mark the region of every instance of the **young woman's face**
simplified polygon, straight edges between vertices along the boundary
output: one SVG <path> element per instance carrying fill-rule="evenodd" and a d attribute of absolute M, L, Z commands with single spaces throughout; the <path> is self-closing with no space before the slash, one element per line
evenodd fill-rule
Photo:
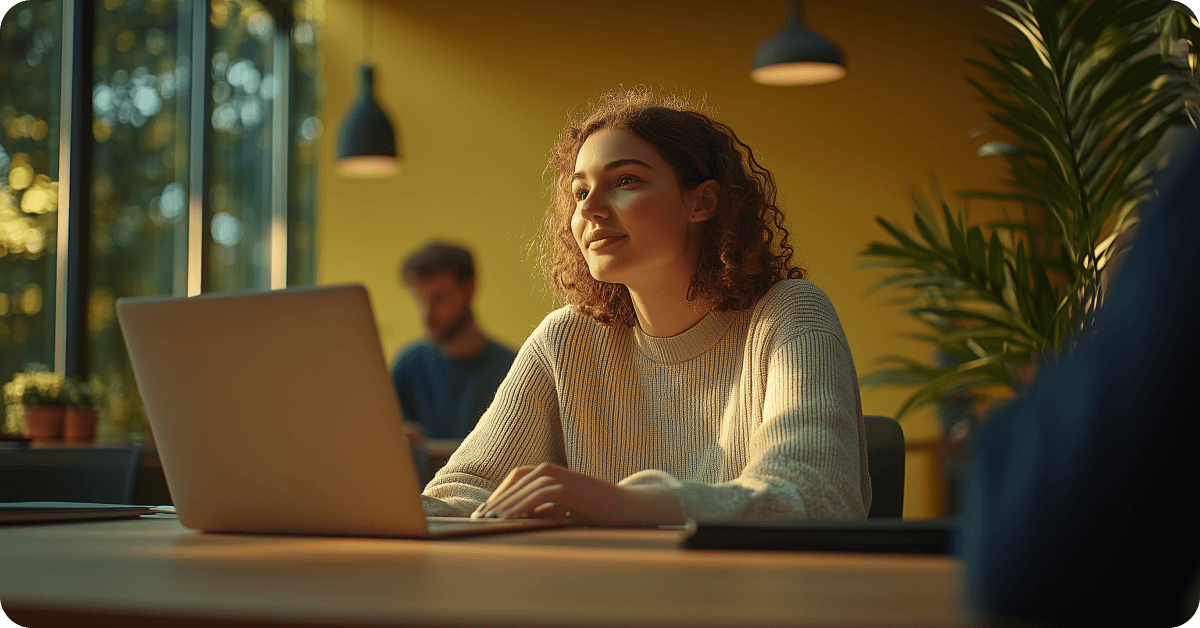
<path fill-rule="evenodd" d="M 651 145 L 629 131 L 604 129 L 590 135 L 581 147 L 576 160 L 572 188 L 576 204 L 571 220 L 572 233 L 588 265 L 592 277 L 599 281 L 626 284 L 682 275 L 690 280 L 699 253 L 694 230 L 699 225 L 692 213 L 696 195 L 680 189 L 673 167 L 661 157 Z"/>

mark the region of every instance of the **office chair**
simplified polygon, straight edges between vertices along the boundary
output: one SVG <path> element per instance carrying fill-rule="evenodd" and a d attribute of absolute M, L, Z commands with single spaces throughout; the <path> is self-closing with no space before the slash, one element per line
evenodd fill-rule
<path fill-rule="evenodd" d="M 135 478 L 140 460 L 140 450 L 135 447 L 64 447 L 60 448 L 21 449 L 0 451 L 0 501 L 54 501 L 126 504 L 132 503 Z"/>
<path fill-rule="evenodd" d="M 897 421 L 888 417 L 864 415 L 868 455 L 868 466 L 873 496 L 868 518 L 902 517 L 905 468 L 905 446 L 903 430 Z"/>

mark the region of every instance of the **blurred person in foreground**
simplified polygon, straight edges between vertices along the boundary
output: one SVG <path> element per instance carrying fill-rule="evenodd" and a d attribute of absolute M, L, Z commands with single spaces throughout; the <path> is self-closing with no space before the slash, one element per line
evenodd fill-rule
<path fill-rule="evenodd" d="M 462 439 L 471 431 L 492 400 L 498 387 L 511 366 L 515 355 L 513 351 L 486 336 L 475 319 L 472 304 L 476 289 L 475 265 L 471 253 L 461 246 L 435 241 L 425 245 L 405 259 L 400 269 L 400 278 L 411 294 L 426 335 L 402 348 L 393 361 L 392 378 L 401 406 L 410 440 L 417 444 L 425 437 L 440 439 Z"/>
<path fill-rule="evenodd" d="M 1008 626 L 1178 626 L 1195 614 L 1200 586 L 1200 509 L 1199 504 L 1200 397 L 1196 395 L 1200 350 L 1200 148 L 1193 133 L 1191 145 L 1158 178 L 1161 195 L 1145 207 L 1135 243 L 1089 335 L 1055 364 L 1044 364 L 1026 396 L 999 411 L 980 432 L 975 446 L 962 523 L 962 552 L 967 568 L 967 593 L 979 617 L 989 624 Z"/>

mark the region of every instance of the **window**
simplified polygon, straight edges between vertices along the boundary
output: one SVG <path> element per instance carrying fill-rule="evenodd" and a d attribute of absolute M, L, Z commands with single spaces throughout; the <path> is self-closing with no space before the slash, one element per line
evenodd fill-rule
<path fill-rule="evenodd" d="M 56 247 L 59 156 L 58 152 L 62 17 L 62 2 L 28 1 L 13 7 L 0 24 L 0 79 L 6 87 L 0 91 L 0 377 L 5 381 L 28 365 L 41 369 L 52 365 L 54 353 Z"/>
<path fill-rule="evenodd" d="M 17 371 L 42 367 L 94 378 L 103 384 L 100 439 L 138 441 L 146 436 L 145 417 L 116 317 L 115 301 L 124 296 L 187 295 L 210 291 L 276 288 L 314 280 L 313 244 L 316 119 L 317 53 L 321 9 L 315 0 L 282 3 L 278 0 L 28 0 L 11 11 L 0 30 L 0 78 L 7 84 L 0 102 L 0 250 L 0 376 L 5 382 Z M 70 206 L 57 207 L 61 160 L 85 175 L 62 191 Z M 58 245 L 60 216 L 76 237 L 67 248 Z M 80 63 L 62 62 L 63 51 L 73 44 L 88 47 L 72 53 Z M 57 155 L 61 116 L 65 151 Z M 67 119 L 73 103 L 82 105 L 73 122 Z M 65 99 L 58 84 L 69 85 Z"/>

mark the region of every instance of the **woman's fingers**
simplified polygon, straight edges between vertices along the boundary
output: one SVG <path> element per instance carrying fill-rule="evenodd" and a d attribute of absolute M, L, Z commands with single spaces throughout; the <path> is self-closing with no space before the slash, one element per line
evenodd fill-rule
<path fill-rule="evenodd" d="M 554 504 L 563 493 L 563 485 L 551 483 L 550 478 L 540 478 L 546 482 L 539 481 L 532 484 L 519 496 L 519 500 L 500 511 L 498 516 L 502 518 L 519 518 L 528 516 L 530 512 L 539 507 L 550 504 Z"/>
<path fill-rule="evenodd" d="M 471 516 L 475 518 L 489 517 L 514 518 L 532 516 L 547 518 L 563 518 L 572 508 L 570 502 L 577 502 L 583 497 L 581 504 L 591 501 L 604 502 L 617 487 L 605 481 L 589 477 L 552 464 L 543 463 L 533 467 L 520 467 L 513 469 L 486 501 Z"/>
<path fill-rule="evenodd" d="M 491 517 L 505 517 L 531 494 L 555 482 L 551 476 L 536 474 L 528 474 L 522 481 L 515 484 L 503 495 L 495 499 L 484 514 Z"/>
<path fill-rule="evenodd" d="M 505 478 L 493 493 L 493 497 L 501 495 L 511 487 L 530 473 L 536 469 L 536 467 L 530 466 L 515 467 Z"/>
<path fill-rule="evenodd" d="M 561 504 L 553 503 L 546 503 L 532 509 L 527 515 L 532 518 L 564 520 L 563 519 L 572 519 L 572 513 L 566 507 Z"/>
<path fill-rule="evenodd" d="M 512 470 L 492 495 L 472 516 L 476 518 L 486 516 L 508 518 L 527 517 L 550 518 L 570 518 L 573 522 L 586 525 L 651 525 L 662 522 L 683 522 L 684 514 L 676 498 L 668 492 L 639 490 L 620 486 L 608 481 L 547 463 L 543 463 L 533 467 L 519 467 Z"/>
<path fill-rule="evenodd" d="M 505 493 L 515 484 L 537 468 L 532 466 L 522 466 L 513 469 L 493 492 L 489 498 L 482 503 L 470 517 L 477 518 L 484 516 L 490 510 L 494 508 L 497 500 L 503 498 Z"/>

